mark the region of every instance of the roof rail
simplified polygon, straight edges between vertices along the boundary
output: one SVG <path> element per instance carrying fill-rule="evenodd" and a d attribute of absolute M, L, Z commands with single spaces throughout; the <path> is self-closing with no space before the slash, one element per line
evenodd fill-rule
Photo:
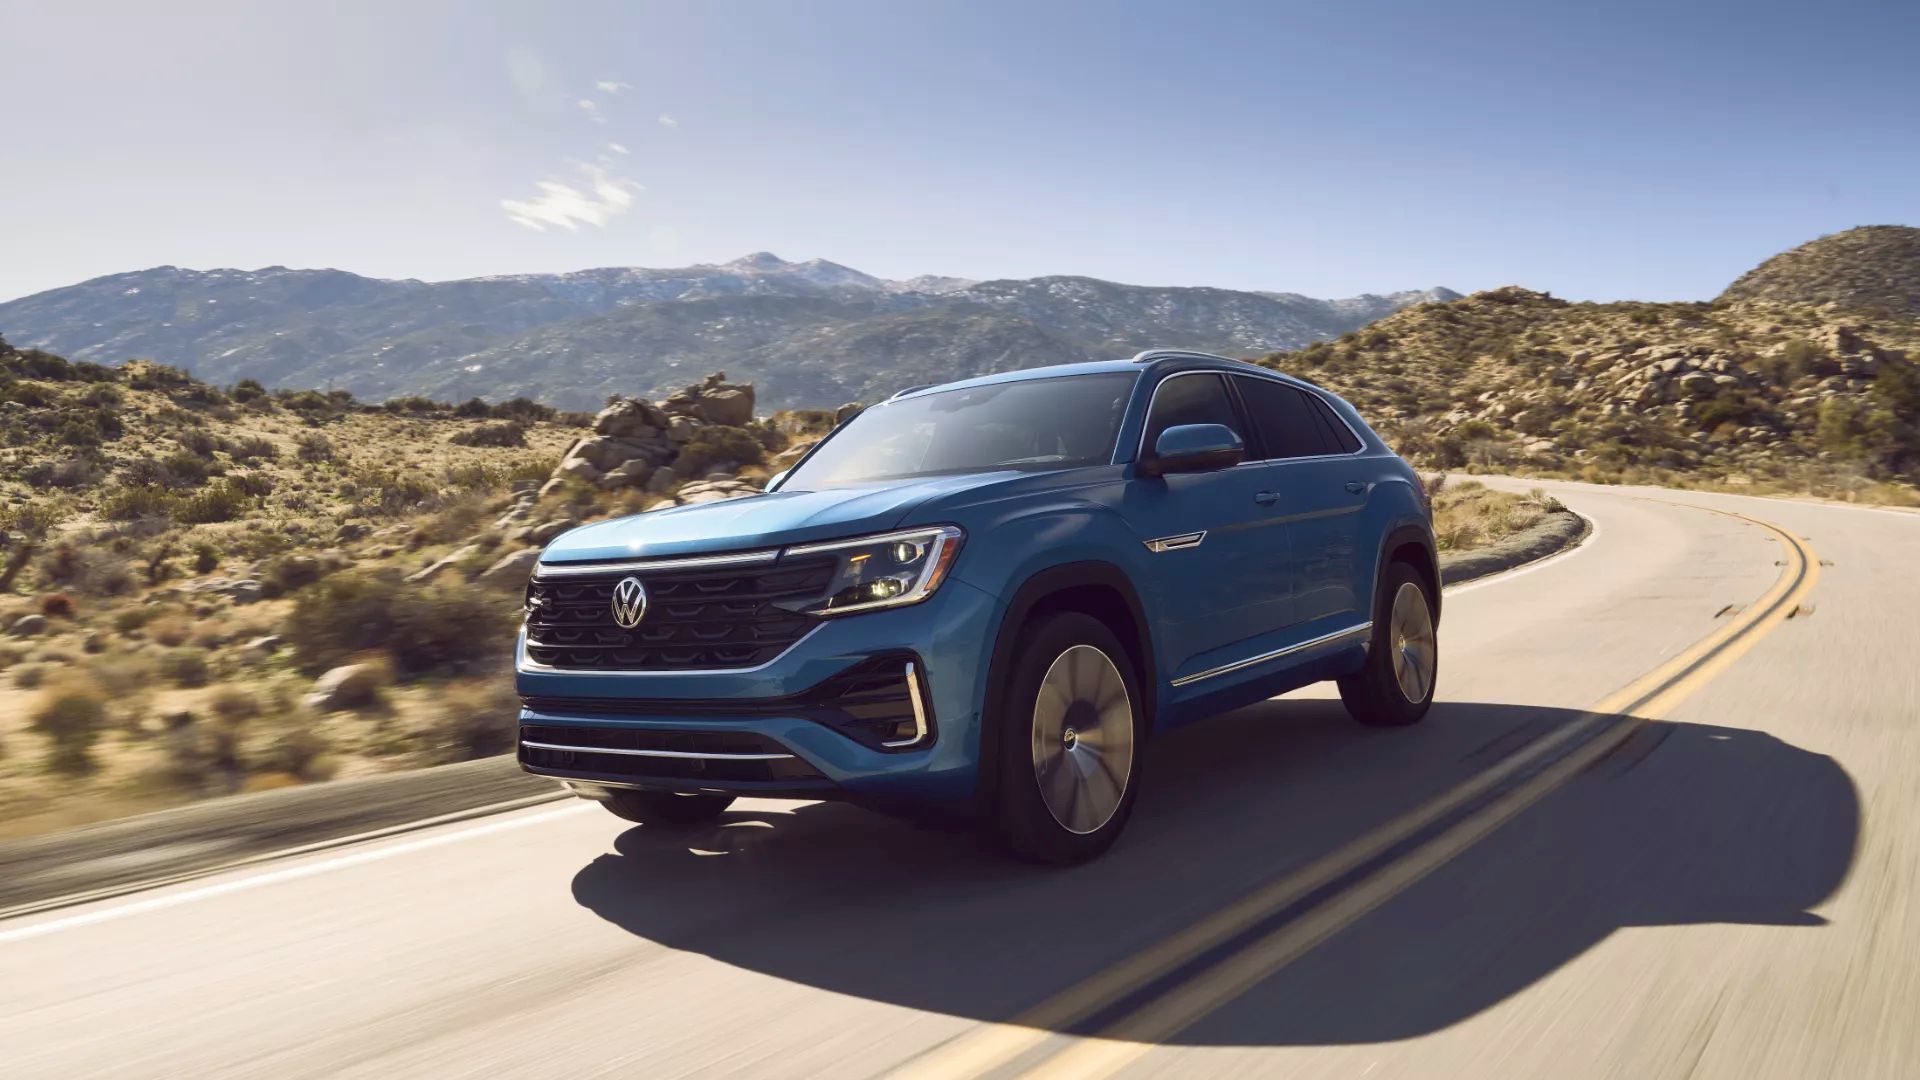
<path fill-rule="evenodd" d="M 1188 358 L 1218 360 L 1232 362 L 1243 362 L 1230 357 L 1188 349 L 1174 349 L 1163 348 L 1143 350 L 1133 356 L 1131 362 L 1136 363 L 1146 363 L 1162 359 L 1179 358 Z"/>
<path fill-rule="evenodd" d="M 891 395 L 887 400 L 891 401 L 919 391 L 931 388 L 939 384 L 920 384 L 905 388 Z"/>

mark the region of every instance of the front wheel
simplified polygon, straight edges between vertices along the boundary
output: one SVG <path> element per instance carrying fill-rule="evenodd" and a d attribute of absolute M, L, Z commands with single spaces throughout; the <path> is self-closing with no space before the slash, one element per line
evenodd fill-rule
<path fill-rule="evenodd" d="M 1085 861 L 1107 850 L 1124 827 L 1137 792 L 1143 717 L 1143 698 L 1131 660 L 1116 636 L 1101 622 L 1085 614 L 1070 612 L 1051 616 L 1022 637 L 1001 714 L 1000 787 L 995 831 L 1012 854 L 1031 861 L 1058 864 Z"/>
<path fill-rule="evenodd" d="M 644 825 L 667 826 L 684 826 L 702 823 L 713 819 L 726 810 L 734 800 L 733 796 L 710 794 L 687 794 L 665 791 L 624 789 L 612 791 L 602 803 L 608 811 L 623 819 Z"/>
<path fill-rule="evenodd" d="M 1398 562 L 1390 564 L 1382 580 L 1366 665 L 1358 673 L 1338 680 L 1339 693 L 1348 711 L 1359 722 L 1374 726 L 1406 726 L 1421 720 L 1430 708 L 1437 678 L 1438 652 L 1432 605 L 1425 582 L 1411 566 Z"/>

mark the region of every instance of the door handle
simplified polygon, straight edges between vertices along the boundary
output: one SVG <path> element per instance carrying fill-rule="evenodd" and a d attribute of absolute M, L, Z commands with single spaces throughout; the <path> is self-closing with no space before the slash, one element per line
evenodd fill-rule
<path fill-rule="evenodd" d="M 1279 502 L 1281 497 L 1279 493 L 1272 491 L 1259 491 L 1254 496 L 1254 501 L 1258 504 L 1264 506 L 1269 506 Z"/>
<path fill-rule="evenodd" d="M 1367 492 L 1370 486 L 1369 484 L 1359 481 L 1349 481 L 1344 485 L 1347 492 L 1353 494 L 1363 494 Z"/>

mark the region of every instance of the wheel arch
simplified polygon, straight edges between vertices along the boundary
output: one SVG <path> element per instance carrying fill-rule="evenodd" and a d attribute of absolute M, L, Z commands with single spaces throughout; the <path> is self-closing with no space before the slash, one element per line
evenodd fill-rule
<path fill-rule="evenodd" d="M 1023 581 L 1007 605 L 996 630 L 981 706 L 978 798 L 981 811 L 990 813 L 997 797 L 1002 713 L 1008 680 L 1021 634 L 1035 621 L 1057 611 L 1079 611 L 1101 620 L 1115 632 L 1128 652 L 1144 697 L 1143 736 L 1152 730 L 1159 699 L 1159 680 L 1150 624 L 1140 596 L 1125 571 L 1112 563 L 1090 560 L 1055 565 L 1035 572 Z"/>
<path fill-rule="evenodd" d="M 1377 611 L 1379 600 L 1377 592 L 1387 567 L 1394 562 L 1406 562 L 1421 576 L 1430 596 L 1434 626 L 1439 626 L 1442 603 L 1442 577 L 1431 528 L 1409 522 L 1389 530 L 1381 546 L 1374 574 L 1375 595 L 1367 610 Z"/>

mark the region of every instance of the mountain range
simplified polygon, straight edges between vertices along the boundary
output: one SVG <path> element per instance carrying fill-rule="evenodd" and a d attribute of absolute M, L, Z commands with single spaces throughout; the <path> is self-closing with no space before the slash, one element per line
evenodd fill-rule
<path fill-rule="evenodd" d="M 1245 356 L 1294 349 L 1346 333 L 1410 305 L 1459 297 L 1444 287 L 1326 301 L 1294 294 L 1193 287 L 1141 287 L 1070 275 L 981 282 L 929 275 L 902 281 L 882 279 L 821 259 L 793 263 L 763 251 L 723 264 L 664 269 L 626 267 L 429 282 L 372 278 L 332 269 L 195 270 L 166 266 L 103 277 L 0 304 L 0 331 L 16 344 L 110 365 L 145 358 L 181 368 L 214 383 L 253 379 L 271 387 L 345 389 L 366 400 L 419 394 L 443 400 L 527 396 L 564 408 L 591 409 L 613 394 L 657 395 L 715 369 L 757 383 L 764 408 L 823 407 L 882 396 L 907 385 L 955 379 L 989 371 L 1123 355 L 1150 346 L 1184 346 Z"/>

